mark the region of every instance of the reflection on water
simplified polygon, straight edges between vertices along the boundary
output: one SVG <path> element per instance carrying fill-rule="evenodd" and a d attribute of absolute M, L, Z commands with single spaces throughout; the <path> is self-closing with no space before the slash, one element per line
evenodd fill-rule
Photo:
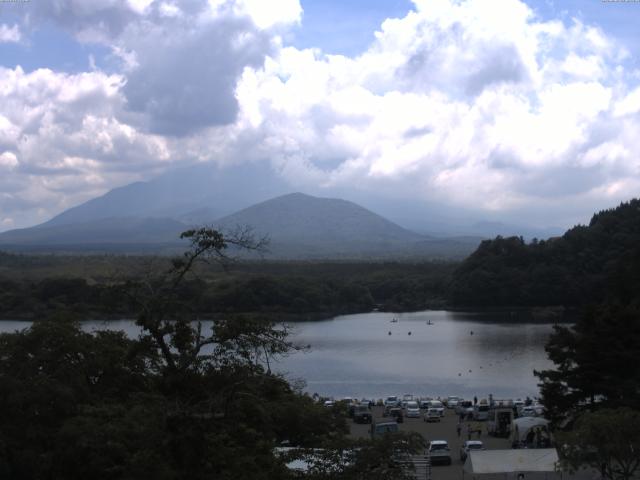
<path fill-rule="evenodd" d="M 372 396 L 377 398 L 389 394 L 456 395 L 485 397 L 490 393 L 497 397 L 537 396 L 537 381 L 533 374 L 533 369 L 543 369 L 551 366 L 544 351 L 544 345 L 553 327 L 549 324 L 491 322 L 491 315 L 440 311 L 428 311 L 401 314 L 377 313 L 344 316 L 325 321 L 294 324 L 294 338 L 297 343 L 311 345 L 311 352 L 292 355 L 279 363 L 279 368 L 291 378 L 306 379 L 308 391 L 333 396 Z M 395 324 L 391 321 L 394 317 L 399 320 Z"/>
<path fill-rule="evenodd" d="M 326 321 L 304 322 L 293 324 L 293 340 L 300 345 L 310 345 L 310 352 L 294 354 L 279 361 L 276 368 L 292 379 L 305 379 L 308 392 L 334 396 L 381 397 L 389 394 L 454 395 L 486 397 L 491 392 L 495 398 L 537 396 L 537 381 L 533 374 L 533 369 L 543 369 L 551 366 L 544 351 L 544 345 L 552 329 L 552 324 L 530 323 L 505 323 L 503 315 L 498 315 L 440 311 L 426 311 L 398 314 L 378 312 L 337 317 Z M 123 330 L 131 337 L 138 336 L 139 328 L 130 320 L 105 322 L 97 321 L 84 322 L 83 327 L 88 331 L 105 328 Z M 12 331 L 28 327 L 30 322 L 0 321 L 0 331 Z"/>

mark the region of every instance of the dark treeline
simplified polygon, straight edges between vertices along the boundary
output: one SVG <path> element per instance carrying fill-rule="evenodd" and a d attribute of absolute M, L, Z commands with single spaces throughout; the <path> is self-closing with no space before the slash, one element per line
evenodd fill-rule
<path fill-rule="evenodd" d="M 101 480 L 143 479 L 294 480 L 301 476 L 286 466 L 291 461 L 309 460 L 311 480 L 404 480 L 413 477 L 398 465 L 426 447 L 420 435 L 399 433 L 372 440 L 354 440 L 348 437 L 345 404 L 328 409 L 270 370 L 272 360 L 299 350 L 288 339 L 288 328 L 246 314 L 215 320 L 209 329 L 200 325 L 185 296 L 186 281 L 193 278 L 193 266 L 204 259 L 220 261 L 232 240 L 248 249 L 254 247 L 250 239 L 227 239 L 209 228 L 184 232 L 192 246 L 185 256 L 173 259 L 171 269 L 122 286 L 120 293 L 135 305 L 135 320 L 142 332 L 137 339 L 128 339 L 123 332 L 103 331 L 88 333 L 62 312 L 19 332 L 0 335 L 0 478 L 16 480 L 92 479 Z M 82 285 L 70 281 L 63 292 L 79 299 L 83 293 Z"/>
<path fill-rule="evenodd" d="M 499 238 L 482 242 L 478 249 L 455 270 L 449 291 L 452 305 L 487 306 L 547 306 L 552 305 L 581 306 L 601 302 L 614 297 L 626 302 L 636 297 L 640 280 L 640 201 L 635 199 L 614 209 L 603 211 L 594 215 L 588 226 L 577 226 L 569 230 L 561 237 L 527 243 L 521 237 Z"/>
<path fill-rule="evenodd" d="M 374 309 L 401 311 L 443 306 L 445 301 L 447 283 L 455 264 L 441 262 L 405 263 L 386 263 L 240 262 L 227 271 L 209 266 L 200 266 L 197 277 L 181 285 L 181 299 L 194 311 L 202 314 L 259 312 L 263 314 L 286 315 L 288 319 L 320 318 L 334 315 L 370 311 Z M 17 319 L 36 319 L 58 311 L 73 311 L 76 318 L 98 317 L 119 318 L 132 315 L 133 307 L 121 291 L 128 282 L 141 280 L 152 271 L 156 273 L 167 269 L 166 259 L 156 259 L 154 267 L 144 268 L 142 259 L 111 257 L 77 257 L 39 258 L 2 254 L 0 264 L 4 271 L 0 278 L 0 317 Z M 118 274 L 107 274 L 102 266 L 110 258 L 119 265 Z M 36 272 L 16 277 L 11 273 L 22 268 L 28 271 L 33 264 Z M 75 262 L 84 263 L 83 277 L 76 276 L 80 270 Z M 56 264 L 59 272 L 53 275 Z"/>
<path fill-rule="evenodd" d="M 546 351 L 555 368 L 536 372 L 547 417 L 558 431 L 558 441 L 563 443 L 563 462 L 574 469 L 586 466 L 599 471 L 606 480 L 629 480 L 636 477 L 640 467 L 637 453 L 640 448 L 640 343 L 640 201 L 633 200 L 612 210 L 601 212 L 594 216 L 588 227 L 578 227 L 545 246 L 533 245 L 528 248 L 533 253 L 543 252 L 548 266 L 555 262 L 563 282 L 554 288 L 567 288 L 567 299 L 583 306 L 583 313 L 572 326 L 556 326 L 546 346 Z"/>

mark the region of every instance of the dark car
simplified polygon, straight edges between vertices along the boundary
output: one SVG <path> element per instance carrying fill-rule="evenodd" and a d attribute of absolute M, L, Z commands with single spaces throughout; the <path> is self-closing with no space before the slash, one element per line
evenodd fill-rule
<path fill-rule="evenodd" d="M 403 423 L 404 419 L 404 417 L 402 409 L 398 407 L 397 407 L 389 409 L 388 415 L 396 420 L 397 423 Z"/>
<path fill-rule="evenodd" d="M 372 415 L 367 405 L 357 405 L 354 409 L 353 419 L 355 423 L 363 423 L 367 424 L 372 422 Z"/>

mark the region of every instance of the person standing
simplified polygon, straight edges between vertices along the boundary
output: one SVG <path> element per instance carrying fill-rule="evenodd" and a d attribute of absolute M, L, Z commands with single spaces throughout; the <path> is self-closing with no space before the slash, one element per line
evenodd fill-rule
<path fill-rule="evenodd" d="M 461 432 L 462 426 L 460 420 L 457 424 L 456 429 L 457 433 L 457 437 L 460 438 L 461 434 Z"/>
<path fill-rule="evenodd" d="M 477 396 L 474 396 L 474 406 L 477 405 L 478 401 Z"/>

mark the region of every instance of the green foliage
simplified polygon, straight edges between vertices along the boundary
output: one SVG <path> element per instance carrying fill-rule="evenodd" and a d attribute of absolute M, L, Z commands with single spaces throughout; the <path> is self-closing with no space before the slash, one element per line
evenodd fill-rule
<path fill-rule="evenodd" d="M 0 422 L 4 427 L 0 430 L 0 469 L 11 473 L 8 478 L 46 478 L 47 472 L 56 468 L 58 458 L 55 454 L 58 434 L 67 420 L 78 415 L 83 405 L 105 402 L 120 402 L 126 399 L 130 390 L 146 391 L 148 382 L 143 357 L 128 355 L 133 343 L 120 333 L 108 332 L 92 335 L 82 332 L 76 323 L 56 319 L 36 324 L 29 330 L 13 334 L 2 334 L 0 338 Z"/>
<path fill-rule="evenodd" d="M 610 480 L 628 480 L 635 477 L 636 473 L 640 471 L 640 412 L 625 408 L 617 409 L 603 409 L 596 412 L 588 412 L 581 415 L 572 431 L 559 437 L 563 445 L 562 454 L 562 462 L 571 469 L 575 471 L 585 467 L 590 467 L 600 472 L 603 478 Z"/>
<path fill-rule="evenodd" d="M 355 440 L 344 438 L 332 441 L 326 448 L 302 450 L 294 452 L 292 457 L 302 459 L 308 464 L 308 471 L 305 477 L 311 480 L 338 479 L 349 480 L 408 480 L 414 478 L 411 457 L 424 452 L 425 444 L 424 438 L 415 432 L 387 434 L 373 440 Z"/>
<path fill-rule="evenodd" d="M 116 332 L 83 332 L 78 324 L 61 317 L 36 323 L 24 332 L 0 335 L 0 473 L 2 478 L 23 479 L 183 479 L 286 479 L 292 476 L 274 448 L 284 442 L 308 448 L 344 439 L 346 428 L 344 417 L 326 409 L 292 388 L 286 380 L 270 372 L 269 363 L 273 357 L 287 353 L 294 347 L 286 340 L 287 330 L 251 317 L 216 320 L 211 332 L 204 332 L 182 296 L 194 265 L 202 259 L 223 256 L 224 245 L 250 241 L 249 237 L 225 239 L 221 244 L 210 230 L 188 232 L 194 247 L 167 272 L 127 286 L 131 303 L 138 306 L 138 324 L 143 328 L 139 339 L 131 340 Z M 67 295 L 69 284 L 62 289 Z"/>
<path fill-rule="evenodd" d="M 629 407 L 640 410 L 640 366 L 637 361 L 640 356 L 640 311 L 634 306 L 604 305 L 592 308 L 573 327 L 557 327 L 546 347 L 549 358 L 555 363 L 556 369 L 536 372 L 541 381 L 541 392 L 550 420 L 556 424 L 561 424 L 563 420 L 573 418 L 583 410 L 607 407 Z"/>
<path fill-rule="evenodd" d="M 213 318 L 218 314 L 257 313 L 274 317 L 285 315 L 288 320 L 324 318 L 336 315 L 369 311 L 376 307 L 382 310 L 404 311 L 443 306 L 446 295 L 447 279 L 455 264 L 439 263 L 365 263 L 361 264 L 345 263 L 225 263 L 226 272 L 218 270 L 215 265 L 197 263 L 194 267 L 198 277 L 190 277 L 181 282 L 177 294 L 183 308 L 197 312 L 203 317 Z M 114 269 L 122 263 L 124 270 L 117 275 L 103 276 L 92 270 L 87 278 L 56 276 L 48 272 L 45 278 L 18 279 L 21 264 L 28 270 L 28 261 L 10 263 L 4 278 L 0 275 L 0 317 L 12 319 L 39 319 L 63 310 L 84 318 L 127 318 L 135 315 L 137 306 L 123 294 L 123 288 L 152 277 L 157 278 L 172 268 L 184 266 L 185 258 L 181 257 L 170 262 L 155 257 L 147 269 L 126 263 L 123 257 L 111 257 Z M 103 265 L 106 259 L 89 257 L 80 259 L 92 268 Z M 56 259 L 62 272 L 69 267 L 68 263 L 77 261 L 76 257 Z"/>
<path fill-rule="evenodd" d="M 481 306 L 545 306 L 554 305 L 577 306 L 600 302 L 610 298 L 622 298 L 626 302 L 639 298 L 640 288 L 640 200 L 634 199 L 611 210 L 603 211 L 593 216 L 589 226 L 577 226 L 567 231 L 562 237 L 541 241 L 535 240 L 528 244 L 520 237 L 501 238 L 484 241 L 472 255 L 466 259 L 454 273 L 450 287 L 450 300 L 454 305 Z"/>

